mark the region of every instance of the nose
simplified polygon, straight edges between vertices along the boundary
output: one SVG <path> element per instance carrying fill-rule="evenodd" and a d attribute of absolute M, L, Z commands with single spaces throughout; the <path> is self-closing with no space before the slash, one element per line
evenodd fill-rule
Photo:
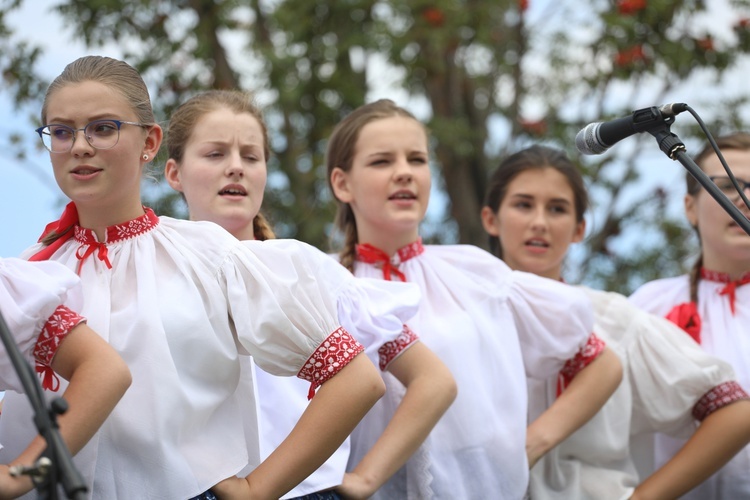
<path fill-rule="evenodd" d="M 244 174 L 244 170 L 240 154 L 236 152 L 232 152 L 227 155 L 226 175 L 231 177 L 235 176 L 242 177 Z"/>
<path fill-rule="evenodd" d="M 84 129 L 77 129 L 74 133 L 72 140 L 71 153 L 75 156 L 80 156 L 88 154 L 93 154 L 94 149 L 91 145 L 85 133 Z M 82 140 L 77 139 L 79 134 L 83 136 Z"/>
<path fill-rule="evenodd" d="M 399 182 L 407 183 L 412 180 L 413 176 L 410 164 L 406 158 L 401 158 L 396 162 L 395 175 L 396 181 Z"/>
<path fill-rule="evenodd" d="M 532 227 L 533 229 L 542 231 L 547 229 L 548 225 L 547 214 L 544 207 L 538 207 L 534 209 L 532 216 Z"/>

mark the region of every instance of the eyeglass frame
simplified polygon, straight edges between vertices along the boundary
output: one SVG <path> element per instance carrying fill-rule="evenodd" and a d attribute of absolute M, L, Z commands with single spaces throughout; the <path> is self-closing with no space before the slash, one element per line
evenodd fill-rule
<path fill-rule="evenodd" d="M 99 150 L 106 150 L 114 148 L 119 142 L 121 126 L 124 124 L 137 126 L 143 128 L 152 126 L 149 124 L 113 119 L 99 119 L 90 122 L 81 128 L 76 128 L 63 124 L 49 124 L 35 129 L 39 136 L 45 148 L 51 153 L 66 153 L 71 151 L 76 140 L 78 131 L 83 131 L 87 143 L 93 148 Z M 102 148 L 93 145 L 85 130 L 93 124 L 108 122 L 113 123 L 117 125 L 117 139 L 112 146 Z M 54 151 L 45 144 L 43 135 L 45 130 L 52 126 L 63 127 L 72 131 L 72 139 L 70 143 L 70 147 L 64 151 Z M 52 137 L 52 133 L 47 133 L 48 136 Z"/>
<path fill-rule="evenodd" d="M 716 183 L 716 179 L 725 179 L 729 181 L 733 188 L 732 194 L 724 193 L 728 198 L 741 198 L 740 194 L 737 190 L 731 178 L 727 175 L 718 175 L 716 176 L 709 176 L 709 179 L 718 187 Z M 736 182 L 742 187 L 741 191 L 743 193 L 750 188 L 750 181 L 746 181 L 742 179 L 735 177 Z M 718 189 L 723 192 L 720 188 Z"/>

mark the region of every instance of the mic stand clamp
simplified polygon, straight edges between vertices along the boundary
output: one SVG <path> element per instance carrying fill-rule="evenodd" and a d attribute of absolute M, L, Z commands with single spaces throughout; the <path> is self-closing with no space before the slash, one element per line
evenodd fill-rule
<path fill-rule="evenodd" d="M 731 201 L 687 154 L 685 145 L 678 136 L 671 132 L 669 127 L 674 121 L 673 115 L 644 130 L 654 136 L 661 150 L 671 159 L 680 162 L 686 169 L 749 236 L 750 234 L 750 220 L 742 214 L 735 204 Z"/>

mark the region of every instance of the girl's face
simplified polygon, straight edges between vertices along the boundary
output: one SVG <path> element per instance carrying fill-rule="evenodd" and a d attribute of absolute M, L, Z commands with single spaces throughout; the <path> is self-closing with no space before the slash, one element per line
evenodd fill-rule
<path fill-rule="evenodd" d="M 331 180 L 335 196 L 341 201 L 350 204 L 356 220 L 360 242 L 373 244 L 388 252 L 392 252 L 418 238 L 418 227 L 426 212 L 431 184 L 427 139 L 425 131 L 420 123 L 408 117 L 394 116 L 370 122 L 361 129 L 355 148 L 351 169 L 347 173 L 338 167 L 332 171 Z"/>
<path fill-rule="evenodd" d="M 703 263 L 706 268 L 735 275 L 742 274 L 750 269 L 750 238 L 703 188 L 696 195 L 685 195 L 686 215 L 690 223 L 698 229 L 703 253 Z M 736 150 L 731 149 L 721 152 L 736 178 L 750 182 L 750 151 Z M 713 155 L 703 160 L 701 168 L 709 176 L 727 176 L 717 156 Z M 735 203 L 746 217 L 750 216 L 750 212 L 737 195 Z M 746 190 L 746 195 L 750 195 Z"/>
<path fill-rule="evenodd" d="M 183 193 L 188 204 L 191 220 L 207 220 L 217 223 L 241 240 L 253 239 L 252 221 L 260 210 L 267 177 L 267 170 L 264 152 L 264 135 L 260 124 L 256 118 L 248 113 L 237 113 L 227 108 L 220 108 L 200 117 L 186 145 L 183 158 L 179 166 L 173 158 L 167 161 L 165 175 L 171 187 Z"/>
<path fill-rule="evenodd" d="M 144 154 L 153 159 L 159 148 L 162 136 L 158 124 L 146 128 L 124 124 L 120 127 L 118 144 L 109 149 L 95 149 L 86 140 L 82 131 L 77 131 L 72 149 L 64 153 L 49 153 L 56 180 L 61 189 L 76 204 L 83 225 L 89 223 L 110 225 L 142 215 L 140 196 L 140 185 L 142 169 L 146 162 L 143 158 Z M 118 92 L 99 82 L 86 81 L 67 85 L 54 92 L 49 98 L 47 112 L 47 124 L 64 124 L 76 129 L 82 128 L 94 120 L 105 119 L 138 122 L 135 112 L 126 99 Z"/>
<path fill-rule="evenodd" d="M 493 212 L 488 206 L 483 208 L 482 219 L 485 230 L 491 235 L 499 238 L 502 249 L 504 261 L 513 269 L 532 273 L 557 280 L 561 278 L 561 267 L 568 248 L 571 243 L 581 241 L 585 232 L 585 221 L 577 222 L 574 193 L 566 177 L 555 169 L 546 167 L 532 169 L 521 172 L 508 184 L 506 193 L 497 212 Z"/>

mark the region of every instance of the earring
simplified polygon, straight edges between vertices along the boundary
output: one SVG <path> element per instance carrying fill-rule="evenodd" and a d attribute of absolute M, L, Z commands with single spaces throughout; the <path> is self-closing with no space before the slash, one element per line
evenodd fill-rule
<path fill-rule="evenodd" d="M 147 154 L 144 154 L 142 157 L 144 161 L 148 161 L 149 157 Z"/>

